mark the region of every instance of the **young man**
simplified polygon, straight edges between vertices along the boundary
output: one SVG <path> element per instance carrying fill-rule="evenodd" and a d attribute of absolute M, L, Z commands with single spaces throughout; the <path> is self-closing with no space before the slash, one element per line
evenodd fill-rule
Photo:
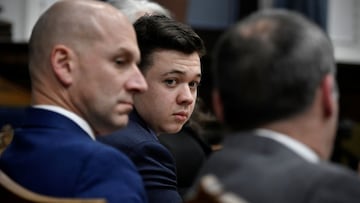
<path fill-rule="evenodd" d="M 205 52 L 204 44 L 198 35 L 188 26 L 164 16 L 156 15 L 146 15 L 137 20 L 134 25 L 140 49 L 142 59 L 139 67 L 144 75 L 149 87 L 148 91 L 137 95 L 134 99 L 135 108 L 130 117 L 129 125 L 124 129 L 101 139 L 105 143 L 109 144 L 119 149 L 129 155 L 137 167 L 144 181 L 149 202 L 159 203 L 164 202 L 180 202 L 182 201 L 177 190 L 175 166 L 174 159 L 170 153 L 158 140 L 157 136 L 162 133 L 175 133 L 181 130 L 182 126 L 187 122 L 193 112 L 197 95 L 197 89 L 201 79 L 201 71 L 200 58 Z"/>
<path fill-rule="evenodd" d="M 225 33 L 216 45 L 214 59 L 214 76 L 215 80 L 214 101 L 214 109 L 218 117 L 233 133 L 225 138 L 222 150 L 210 157 L 200 174 L 214 174 L 227 191 L 235 193 L 252 203 L 269 203 L 325 202 L 339 203 L 360 201 L 360 179 L 356 173 L 327 162 L 331 153 L 336 130 L 338 113 L 338 94 L 335 76 L 335 62 L 331 42 L 321 29 L 300 15 L 289 11 L 279 10 L 263 10 L 250 16 Z"/>
<path fill-rule="evenodd" d="M 128 121 L 128 114 L 133 108 L 133 96 L 146 90 L 147 84 L 136 64 L 140 61 L 140 55 L 135 34 L 132 24 L 115 8 L 105 3 L 97 1 L 73 1 L 66 0 L 57 2 L 46 11 L 38 20 L 33 30 L 29 44 L 29 68 L 32 84 L 32 106 L 27 111 L 21 128 L 16 131 L 12 142 L 0 157 L 0 168 L 13 179 L 23 186 L 35 192 L 56 197 L 92 197 L 105 198 L 109 203 L 130 202 L 147 202 L 142 180 L 131 160 L 119 151 L 95 141 L 95 136 L 109 133 L 126 125 Z"/>

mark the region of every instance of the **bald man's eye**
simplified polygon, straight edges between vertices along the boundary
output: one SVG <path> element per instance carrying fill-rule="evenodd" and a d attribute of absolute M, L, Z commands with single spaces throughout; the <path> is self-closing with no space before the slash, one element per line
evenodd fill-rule
<path fill-rule="evenodd" d="M 115 60 L 115 63 L 118 65 L 122 65 L 126 63 L 126 60 L 124 59 L 119 58 Z"/>

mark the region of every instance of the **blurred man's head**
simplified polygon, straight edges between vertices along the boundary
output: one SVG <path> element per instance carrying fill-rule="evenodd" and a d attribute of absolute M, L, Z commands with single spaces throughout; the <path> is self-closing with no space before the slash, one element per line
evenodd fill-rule
<path fill-rule="evenodd" d="M 292 12 L 280 10 L 270 10 L 256 13 L 250 16 L 235 26 L 221 37 L 216 47 L 213 66 L 216 89 L 214 102 L 219 116 L 232 130 L 244 130 L 262 127 L 281 121 L 298 118 L 299 115 L 306 115 L 312 118 L 324 119 L 329 124 L 327 133 L 332 137 L 335 131 L 337 112 L 337 91 L 335 77 L 335 64 L 331 42 L 321 29 L 300 15 Z M 316 114 L 310 116 L 306 114 Z"/>

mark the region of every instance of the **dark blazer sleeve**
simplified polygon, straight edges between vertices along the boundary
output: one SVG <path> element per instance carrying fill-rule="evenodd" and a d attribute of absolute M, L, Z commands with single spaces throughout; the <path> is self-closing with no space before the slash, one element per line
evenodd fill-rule
<path fill-rule="evenodd" d="M 313 203 L 324 202 L 331 203 L 360 202 L 360 177 L 355 173 L 342 167 L 335 166 L 330 164 L 327 168 L 321 172 L 323 173 L 319 177 L 317 182 L 313 188 L 308 202 Z"/>
<path fill-rule="evenodd" d="M 84 162 L 78 181 L 77 195 L 80 197 L 94 197 L 94 193 L 100 197 L 106 197 L 108 203 L 119 203 L 123 202 L 130 203 L 145 203 L 147 200 L 143 182 L 133 163 L 123 154 L 112 148 L 99 147 L 98 150 L 94 151 Z"/>
<path fill-rule="evenodd" d="M 129 155 L 134 162 L 143 178 L 145 185 L 148 197 L 149 203 L 176 203 L 183 202 L 177 190 L 176 175 L 175 163 L 170 151 L 158 142 L 148 141 L 140 144 L 135 147 L 129 154 Z"/>

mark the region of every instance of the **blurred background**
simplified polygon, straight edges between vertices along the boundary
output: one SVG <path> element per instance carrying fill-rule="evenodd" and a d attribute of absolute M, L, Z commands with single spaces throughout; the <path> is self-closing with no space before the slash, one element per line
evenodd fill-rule
<path fill-rule="evenodd" d="M 211 111 L 211 76 L 209 72 L 210 59 L 213 46 L 220 34 L 229 27 L 246 16 L 257 10 L 274 7 L 298 11 L 322 27 L 333 41 L 338 69 L 337 77 L 340 90 L 340 113 L 338 134 L 332 159 L 352 169 L 357 170 L 360 157 L 360 105 L 360 1 L 356 0 L 153 0 L 169 9 L 177 20 L 191 25 L 204 40 L 209 54 L 202 59 L 203 77 L 199 92 L 205 107 Z M 27 67 L 28 56 L 27 43 L 33 26 L 40 14 L 57 0 L 0 0 L 0 127 L 8 122 L 15 126 L 19 124 L 24 108 L 30 104 L 30 82 Z"/>

